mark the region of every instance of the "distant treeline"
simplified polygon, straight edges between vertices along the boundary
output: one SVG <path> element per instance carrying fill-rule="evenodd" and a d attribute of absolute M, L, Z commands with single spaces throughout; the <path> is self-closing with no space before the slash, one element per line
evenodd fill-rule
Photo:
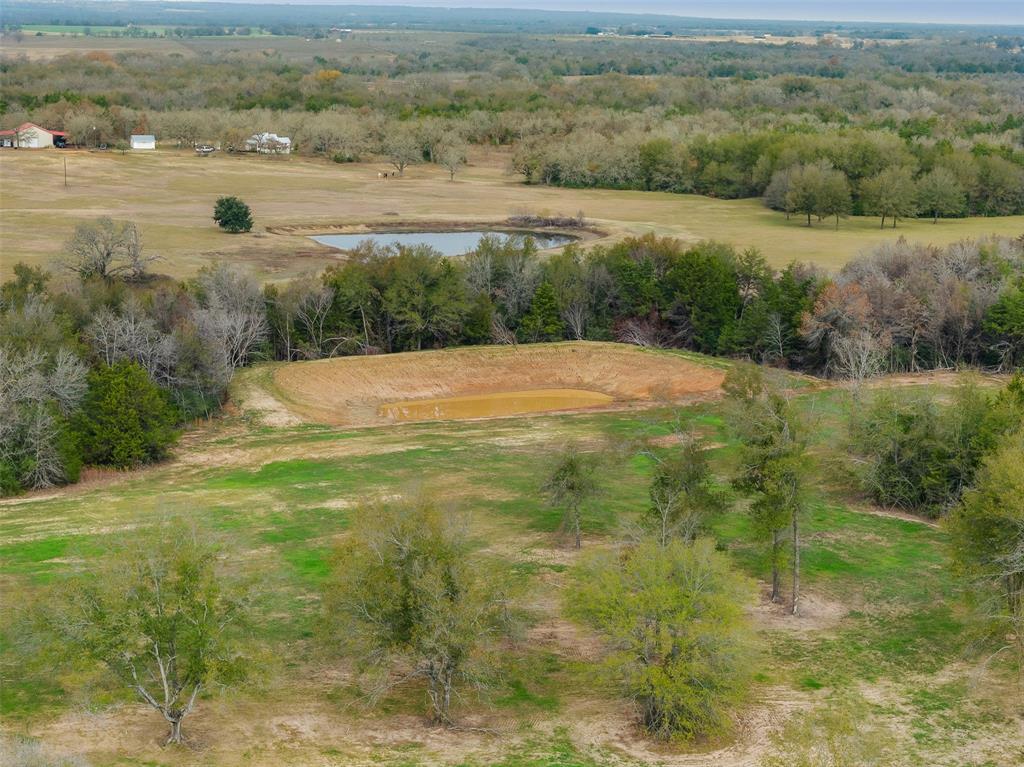
<path fill-rule="evenodd" d="M 876 22 L 841 22 L 691 18 L 669 15 L 592 11 L 565 11 L 532 9 L 413 7 L 397 2 L 393 5 L 352 5 L 197 2 L 95 2 L 73 0 L 57 3 L 34 0 L 12 0 L 4 4 L 4 24 L 54 24 L 118 26 L 128 24 L 181 25 L 184 12 L 195 25 L 231 27 L 248 24 L 284 30 L 281 34 L 300 34 L 323 27 L 343 26 L 352 28 L 558 34 L 581 34 L 589 27 L 629 32 L 636 31 L 682 34 L 767 33 L 779 36 L 818 35 L 831 32 L 849 36 L 882 39 L 901 39 L 934 35 L 964 35 L 962 26 Z M 1024 34 L 1022 27 L 976 25 L 970 29 L 970 36 Z"/>
<path fill-rule="evenodd" d="M 888 218 L 1015 214 L 1024 211 L 1024 107 L 1019 94 L 1023 57 L 1000 45 L 941 41 L 857 50 L 807 46 L 765 46 L 724 43 L 651 46 L 650 41 L 562 39 L 496 35 L 447 36 L 425 51 L 417 35 L 382 35 L 369 44 L 353 37 L 331 58 L 199 42 L 196 57 L 147 52 L 93 53 L 47 61 L 9 58 L 0 63 L 0 125 L 11 128 L 27 120 L 69 132 L 72 143 L 118 145 L 133 133 L 154 133 L 164 147 L 208 143 L 239 149 L 252 134 L 267 131 L 292 137 L 294 151 L 344 162 L 374 159 L 410 164 L 463 153 L 466 144 L 509 147 L 511 168 L 530 183 L 698 193 L 726 198 L 762 196 L 772 208 L 825 217 L 867 213 Z M 819 183 L 822 172 L 830 183 L 801 195 L 796 192 Z"/>
<path fill-rule="evenodd" d="M 3 494 L 75 480 L 81 464 L 131 466 L 162 458 L 174 440 L 176 424 L 217 411 L 234 370 L 257 359 L 293 360 L 494 343 L 504 344 L 579 339 L 612 340 L 652 347 L 676 347 L 861 380 L 884 370 L 915 370 L 971 364 L 1014 368 L 1024 363 L 1024 248 L 1019 241 L 964 242 L 942 249 L 897 243 L 851 263 L 833 278 L 802 264 L 773 271 L 758 253 L 711 242 L 694 246 L 650 236 L 584 251 L 574 245 L 549 258 L 539 258 L 531 240 L 490 238 L 466 258 L 448 259 L 425 247 L 386 249 L 364 244 L 344 263 L 319 274 L 263 287 L 226 267 L 209 268 L 183 284 L 150 276 L 136 228 L 101 220 L 95 225 L 81 225 L 68 243 L 57 275 L 19 265 L 14 279 L 0 287 L 0 484 Z"/>

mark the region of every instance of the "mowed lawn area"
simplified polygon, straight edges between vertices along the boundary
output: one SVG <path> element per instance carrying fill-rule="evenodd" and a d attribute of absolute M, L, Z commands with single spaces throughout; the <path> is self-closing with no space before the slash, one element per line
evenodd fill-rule
<path fill-rule="evenodd" d="M 218 260 L 236 263 L 264 279 L 279 279 L 319 269 L 343 256 L 300 235 L 269 234 L 266 227 L 438 223 L 495 223 L 520 212 L 566 215 L 581 213 L 607 235 L 603 241 L 652 232 L 693 242 L 712 238 L 743 247 L 758 247 L 776 267 L 797 259 L 836 269 L 861 251 L 901 237 L 936 244 L 989 235 L 1019 236 L 1024 230 L 1024 216 L 927 221 L 901 221 L 896 229 L 880 230 L 878 218 L 853 218 L 842 221 L 837 232 L 829 221 L 808 228 L 798 219 L 765 209 L 757 199 L 730 201 L 691 195 L 529 186 L 507 171 L 508 153 L 496 150 L 477 151 L 452 183 L 444 169 L 429 165 L 410 166 L 402 179 L 379 180 L 378 171 L 390 169 L 385 162 L 342 165 L 319 159 L 218 154 L 203 158 L 188 151 L 160 150 L 154 152 L 0 151 L 0 278 L 7 278 L 18 260 L 40 266 L 52 262 L 77 223 L 103 216 L 139 224 L 146 249 L 164 257 L 155 269 L 175 277 L 185 277 Z M 252 206 L 257 224 L 250 234 L 232 235 L 219 232 L 211 218 L 214 201 L 221 195 L 238 195 Z"/>
<path fill-rule="evenodd" d="M 578 555 L 559 534 L 560 514 L 544 505 L 539 490 L 552 450 L 574 440 L 587 449 L 617 451 L 609 464 L 604 496 L 585 522 L 584 550 L 610 545 L 647 506 L 651 461 L 626 446 L 645 436 L 667 437 L 677 417 L 708 437 L 715 472 L 726 488 L 737 454 L 719 403 L 659 409 L 348 429 L 311 425 L 273 430 L 246 412 L 187 435 L 173 461 L 141 472 L 93 478 L 77 488 L 0 502 L 0 540 L 2 716 L 9 731 L 30 733 L 68 751 L 85 754 L 93 765 L 472 765 L 585 767 L 608 764 L 756 765 L 787 718 L 857 695 L 866 700 L 866 722 L 897 742 L 902 765 L 1014 765 L 1024 756 L 1024 733 L 1014 707 L 1016 688 L 997 665 L 985 685 L 977 685 L 965 611 L 948 569 L 943 531 L 929 524 L 850 504 L 837 449 L 848 401 L 838 389 L 803 388 L 799 401 L 815 424 L 816 492 L 806 526 L 804 558 L 805 614 L 796 620 L 764 601 L 749 608 L 758 629 L 760 675 L 734 741 L 683 748 L 653 745 L 638 733 L 627 702 L 600 680 L 601 642 L 561 614 L 568 572 Z M 186 727 L 195 739 L 187 750 L 163 750 L 160 716 L 115 687 L 31 664 L 14 649 L 18 614 L 78 563 L 100 554 L 120 533 L 168 514 L 183 514 L 224 543 L 227 566 L 256 574 L 266 595 L 256 629 L 269 660 L 262 686 L 204 699 Z M 375 709 L 365 706 L 348 661 L 324 652 L 317 619 L 333 546 L 345 535 L 352 509 L 363 501 L 384 498 L 421 487 L 468 514 L 478 548 L 517 575 L 529 617 L 525 637 L 502 652 L 500 675 L 481 700 L 471 693 L 456 703 L 461 729 L 430 728 L 423 717 L 424 690 L 416 685 L 395 688 Z M 752 541 L 743 499 L 733 495 L 734 505 L 715 525 L 715 535 L 740 568 L 763 581 L 761 548 Z"/>

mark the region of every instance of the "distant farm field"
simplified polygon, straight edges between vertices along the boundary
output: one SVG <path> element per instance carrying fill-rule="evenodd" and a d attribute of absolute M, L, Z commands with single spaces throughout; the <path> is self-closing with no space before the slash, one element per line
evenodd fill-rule
<path fill-rule="evenodd" d="M 898 228 L 881 230 L 873 217 L 843 220 L 837 232 L 829 222 L 809 227 L 763 207 L 758 200 L 727 201 L 692 195 L 528 186 L 506 171 L 508 155 L 500 151 L 478 151 L 453 183 L 443 169 L 429 165 L 411 166 L 403 179 L 379 180 L 384 163 L 340 164 L 308 158 L 217 155 L 200 159 L 188 151 L 161 150 L 149 153 L 66 151 L 5 151 L 0 154 L 0 277 L 8 276 L 17 261 L 46 266 L 78 223 L 104 216 L 139 224 L 146 248 L 164 257 L 157 270 L 181 278 L 217 260 L 235 263 L 263 279 L 280 279 L 322 267 L 344 256 L 299 234 L 268 234 L 267 227 L 357 225 L 369 222 L 492 223 L 519 212 L 573 215 L 580 211 L 607 236 L 605 241 L 651 232 L 692 242 L 714 238 L 742 247 L 758 247 L 775 266 L 799 259 L 835 269 L 866 248 L 902 237 L 936 244 L 993 234 L 1016 237 L 1024 232 L 1024 216 L 900 222 Z M 251 234 L 230 235 L 219 232 L 210 217 L 217 196 L 236 194 L 252 205 L 257 223 Z"/>
<path fill-rule="evenodd" d="M 89 36 L 93 35 L 106 36 L 120 35 L 126 32 L 128 28 L 124 26 L 98 25 L 25 24 L 20 27 L 21 31 L 27 35 L 34 34 L 40 32 L 46 35 L 80 35 Z M 163 35 L 169 27 L 154 25 L 132 26 L 132 29 Z"/>

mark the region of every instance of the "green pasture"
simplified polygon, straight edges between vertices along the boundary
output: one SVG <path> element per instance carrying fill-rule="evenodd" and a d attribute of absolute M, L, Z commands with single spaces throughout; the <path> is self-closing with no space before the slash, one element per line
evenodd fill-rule
<path fill-rule="evenodd" d="M 279 430 L 245 426 L 241 419 L 189 449 L 209 452 L 212 461 L 172 462 L 119 481 L 0 506 L 0 574 L 5 612 L 0 653 L 4 685 L 0 713 L 14 728 L 48 720 L 72 705 L 64 687 L 68 679 L 23 661 L 15 647 L 21 610 L 78 564 L 102 553 L 112 537 L 128 526 L 146 525 L 162 514 L 186 516 L 223 543 L 230 567 L 258 574 L 265 593 L 259 636 L 274 656 L 289 659 L 275 672 L 296 677 L 274 706 L 311 693 L 301 680 L 309 658 L 320 658 L 318 636 L 319 588 L 329 572 L 333 546 L 348 527 L 351 510 L 360 503 L 422 487 L 469 516 L 479 549 L 515 575 L 525 603 L 548 592 L 567 568 L 544 557 L 558 546 L 559 514 L 545 505 L 538 492 L 550 451 L 569 441 L 610 451 L 605 494 L 587 517 L 585 547 L 605 545 L 645 508 L 651 461 L 634 451 L 639 438 L 669 434 L 676 419 L 697 429 L 713 443 L 712 462 L 725 488 L 737 452 L 718 403 L 683 409 L 553 416 L 481 422 L 415 424 L 351 431 L 314 427 Z M 1007 725 L 991 705 L 974 701 L 963 678 L 943 671 L 970 658 L 968 620 L 949 570 L 942 529 L 919 522 L 851 510 L 844 499 L 850 492 L 831 476 L 825 486 L 837 489 L 815 495 L 805 526 L 803 585 L 815 598 L 842 606 L 834 623 L 819 631 L 791 631 L 773 624 L 759 629 L 761 685 L 822 701 L 873 685 L 884 687 L 896 708 L 877 707 L 878 718 L 897 718 L 924 755 Z M 596 662 L 571 660 L 522 642 L 503 655 L 498 679 L 482 704 L 529 731 L 539 719 L 561 722 L 574 702 L 594 695 L 614 699 L 614 692 L 594 683 Z M 558 729 L 527 738 L 495 760 L 470 759 L 467 765 L 587 767 L 604 763 L 607 755 L 584 753 Z M 735 505 L 713 525 L 715 536 L 743 570 L 758 579 L 766 576 L 762 549 L 752 540 L 742 498 L 733 495 Z M 845 399 L 834 391 L 808 391 L 799 400 L 821 433 L 816 471 L 824 477 L 841 439 Z M 420 694 L 408 690 L 391 693 L 379 704 L 383 715 L 414 714 L 420 710 Z M 380 764 L 413 765 L 424 763 L 414 750 L 380 749 Z M 342 684 L 328 690 L 329 702 L 349 706 L 357 692 Z M 125 691 L 107 690 L 110 701 L 131 700 Z"/>

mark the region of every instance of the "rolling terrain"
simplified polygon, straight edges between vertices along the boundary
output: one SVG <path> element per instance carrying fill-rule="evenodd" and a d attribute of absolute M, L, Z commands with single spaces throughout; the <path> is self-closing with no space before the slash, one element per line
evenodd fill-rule
<path fill-rule="evenodd" d="M 17 607 L 80 561 L 100 553 L 119 533 L 171 513 L 185 515 L 223 544 L 227 566 L 260 575 L 266 594 L 256 629 L 268 657 L 260 683 L 230 694 L 205 696 L 190 724 L 193 740 L 186 749 L 164 750 L 159 716 L 115 686 L 88 687 L 38 666 L 24 666 L 10 643 L 0 644 L 4 720 L 65 752 L 86 756 L 92 765 L 470 765 L 591 767 L 643 763 L 670 765 L 757 765 L 790 717 L 827 709 L 836 699 L 863 698 L 869 731 L 899 744 L 900 765 L 1016 765 L 1024 752 L 1024 732 L 1013 714 L 1013 683 L 995 672 L 978 687 L 957 586 L 949 571 L 943 531 L 922 520 L 899 517 L 854 501 L 835 460 L 850 399 L 843 389 L 793 384 L 799 406 L 816 424 L 814 495 L 806 527 L 804 613 L 795 619 L 763 597 L 748 608 L 756 626 L 762 671 L 732 739 L 685 748 L 657 745 L 641 736 L 627 702 L 597 679 L 604 648 L 599 638 L 563 616 L 567 570 L 579 555 L 559 531 L 560 514 L 544 504 L 538 488 L 551 452 L 571 440 L 590 450 L 611 451 L 601 508 L 585 520 L 584 551 L 610 545 L 647 505 L 651 460 L 628 446 L 645 440 L 670 450 L 681 422 L 710 441 L 712 469 L 724 488 L 735 465 L 736 447 L 718 400 L 672 406 L 650 400 L 644 408 L 486 420 L 389 423 L 358 428 L 315 418 L 308 397 L 318 387 L 325 408 L 334 396 L 431 397 L 486 383 L 511 386 L 504 363 L 523 350 L 479 349 L 466 377 L 436 380 L 459 350 L 329 361 L 329 378 L 305 375 L 317 362 L 248 370 L 231 416 L 189 433 L 170 462 L 132 473 L 94 472 L 79 485 L 0 502 L 0 582 L 6 627 L 16 625 Z M 354 682 L 352 665 L 323 651 L 318 604 L 334 546 L 345 537 L 352 508 L 405 491 L 422 486 L 468 514 L 477 549 L 496 557 L 519 576 L 528 622 L 524 639 L 505 646 L 499 675 L 487 690 L 458 700 L 456 728 L 435 730 L 423 717 L 423 690 L 415 683 L 394 688 L 377 707 L 369 707 Z M 700 382 L 705 393 L 717 386 L 723 363 L 706 358 L 563 343 L 532 349 L 531 384 L 561 386 L 587 368 L 577 358 L 591 352 L 634 371 L 615 395 L 642 398 L 654 378 Z M 761 579 L 765 570 L 740 498 L 714 525 L 714 534 L 742 570 Z M 306 422 L 268 418 L 264 403 L 245 398 L 273 370 L 275 387 L 305 398 Z M 384 364 L 402 368 L 404 381 L 373 389 Z M 583 383 L 597 387 L 600 367 Z"/>

